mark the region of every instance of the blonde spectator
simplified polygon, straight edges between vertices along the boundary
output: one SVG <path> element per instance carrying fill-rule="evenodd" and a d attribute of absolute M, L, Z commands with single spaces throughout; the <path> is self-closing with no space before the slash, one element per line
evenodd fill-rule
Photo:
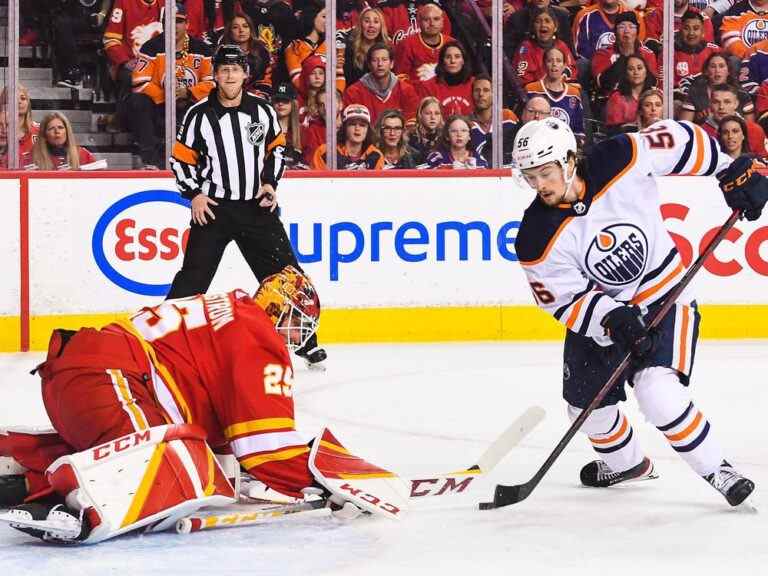
<path fill-rule="evenodd" d="M 70 123 L 66 116 L 59 112 L 52 112 L 44 117 L 40 125 L 40 136 L 33 146 L 32 154 L 33 166 L 27 168 L 42 170 L 82 170 L 93 169 L 107 166 L 103 161 L 97 162 L 95 157 L 86 149 L 78 145 Z"/>
<path fill-rule="evenodd" d="M 391 46 L 391 40 L 388 34 L 384 16 L 379 8 L 366 8 L 361 12 L 359 20 L 349 34 L 342 53 L 338 56 L 343 65 L 344 77 L 348 86 L 356 82 L 368 72 L 366 57 L 371 45 L 381 42 Z"/>
<path fill-rule="evenodd" d="M 314 155 L 316 149 L 326 141 L 326 119 L 325 90 L 322 88 L 316 92 L 317 108 L 317 116 L 308 116 L 305 123 L 301 123 L 301 137 L 303 150 L 304 164 L 311 165 Z M 341 107 L 342 95 L 337 89 L 335 92 L 336 104 L 336 125 L 341 124 Z"/>
<path fill-rule="evenodd" d="M 24 85 L 18 85 L 18 118 L 17 125 L 19 166 L 21 167 L 32 162 L 31 157 L 33 146 L 39 135 L 40 124 L 32 119 L 32 108 L 31 101 L 28 90 Z M 0 93 L 0 108 L 5 116 L 5 107 L 7 104 L 7 94 L 4 87 Z M 5 164 L 7 167 L 7 160 Z"/>
<path fill-rule="evenodd" d="M 640 96 L 638 106 L 638 127 L 641 130 L 662 119 L 663 109 L 663 94 L 660 89 L 653 88 L 643 92 Z"/>
<path fill-rule="evenodd" d="M 409 135 L 409 144 L 416 152 L 416 158 L 417 164 L 423 163 L 428 155 L 436 147 L 439 142 L 443 125 L 443 118 L 440 104 L 436 97 L 428 96 L 421 100 L 417 109 L 415 130 Z"/>

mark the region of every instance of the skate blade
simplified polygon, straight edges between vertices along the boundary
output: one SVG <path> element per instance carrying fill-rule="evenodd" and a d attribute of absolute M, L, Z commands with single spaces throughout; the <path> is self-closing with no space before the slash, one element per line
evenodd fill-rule
<path fill-rule="evenodd" d="M 757 514 L 759 511 L 751 497 L 747 497 L 741 504 L 733 508 L 738 512 L 748 514 Z"/>
<path fill-rule="evenodd" d="M 326 372 L 325 362 L 315 363 L 311 363 L 306 360 L 304 361 L 306 368 L 310 371 L 315 372 L 322 373 Z"/>

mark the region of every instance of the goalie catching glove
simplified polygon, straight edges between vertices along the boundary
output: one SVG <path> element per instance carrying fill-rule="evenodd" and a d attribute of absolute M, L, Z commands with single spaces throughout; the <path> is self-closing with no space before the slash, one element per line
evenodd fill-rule
<path fill-rule="evenodd" d="M 757 220 L 760 216 L 763 208 L 768 200 L 768 179 L 756 171 L 757 165 L 751 157 L 745 155 L 739 157 L 724 170 L 717 174 L 720 187 L 724 194 L 727 205 L 733 209 L 742 211 L 745 218 L 750 221 Z"/>

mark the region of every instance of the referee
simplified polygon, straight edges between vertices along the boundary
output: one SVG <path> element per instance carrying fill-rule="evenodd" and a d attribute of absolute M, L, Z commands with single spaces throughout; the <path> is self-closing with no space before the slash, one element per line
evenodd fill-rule
<path fill-rule="evenodd" d="M 248 78 L 247 55 L 236 45 L 222 45 L 213 56 L 213 68 L 217 88 L 187 111 L 173 149 L 171 164 L 181 195 L 191 201 L 191 227 L 182 268 L 175 276 L 167 298 L 178 298 L 204 293 L 208 290 L 227 245 L 234 240 L 259 282 L 289 265 L 301 270 L 277 212 L 276 188 L 284 170 L 283 152 L 285 141 L 275 110 L 268 102 L 245 91 L 244 84 Z M 295 352 L 311 365 L 321 363 L 327 357 L 314 335 L 305 347 Z"/>

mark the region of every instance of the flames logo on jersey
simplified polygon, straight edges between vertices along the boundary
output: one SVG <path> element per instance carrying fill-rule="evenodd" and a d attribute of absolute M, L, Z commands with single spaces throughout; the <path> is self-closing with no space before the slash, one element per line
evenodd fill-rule
<path fill-rule="evenodd" d="M 637 280 L 643 272 L 647 263 L 648 249 L 648 241 L 642 230 L 635 225 L 623 223 L 608 226 L 599 231 L 593 239 L 588 247 L 585 259 L 586 268 L 599 282 L 612 286 L 619 286 L 629 284 Z"/>

